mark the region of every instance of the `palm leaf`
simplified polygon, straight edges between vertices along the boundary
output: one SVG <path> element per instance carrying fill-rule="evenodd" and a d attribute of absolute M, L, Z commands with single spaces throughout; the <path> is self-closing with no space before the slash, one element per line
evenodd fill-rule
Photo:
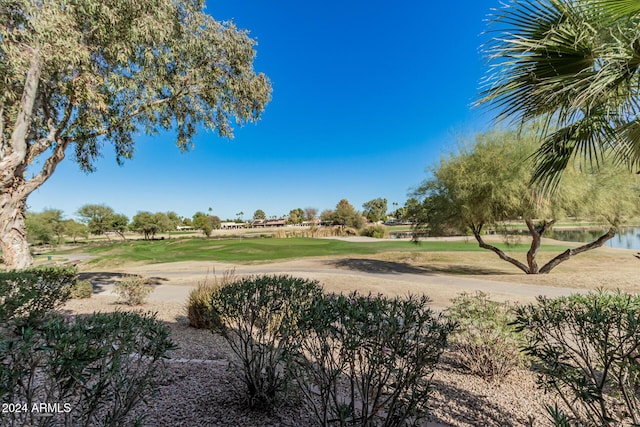
<path fill-rule="evenodd" d="M 580 119 L 550 133 L 544 140 L 540 147 L 533 156 L 534 162 L 534 170 L 531 181 L 539 186 L 545 192 L 553 192 L 561 180 L 562 173 L 573 159 L 577 157 L 585 160 L 590 167 L 597 168 L 604 159 L 604 154 L 607 150 L 608 141 L 617 140 L 616 132 L 607 117 L 600 112 L 594 111 Z"/>
<path fill-rule="evenodd" d="M 615 19 L 619 19 L 640 13 L 640 0 L 594 0 L 594 4 L 597 9 L 599 9 L 610 16 Z"/>

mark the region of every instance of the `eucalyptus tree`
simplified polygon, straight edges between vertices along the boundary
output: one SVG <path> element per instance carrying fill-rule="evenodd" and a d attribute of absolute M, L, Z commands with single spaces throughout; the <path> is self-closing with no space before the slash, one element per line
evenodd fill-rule
<path fill-rule="evenodd" d="M 557 187 L 564 170 L 570 168 L 573 160 L 587 161 L 596 167 L 609 157 L 635 171 L 640 165 L 640 36 L 640 2 L 633 0 L 511 0 L 492 15 L 490 33 L 493 37 L 486 47 L 491 67 L 480 102 L 496 108 L 498 117 L 519 121 L 542 120 L 550 126 L 543 128 L 541 144 L 536 152 L 532 179 L 548 190 Z"/>
<path fill-rule="evenodd" d="M 615 236 L 618 227 L 640 213 L 640 176 L 620 172 L 619 168 L 611 166 L 592 171 L 586 164 L 582 170 L 570 166 L 565 172 L 565 176 L 557 191 L 550 195 L 545 195 L 538 189 L 529 185 L 531 174 L 530 156 L 538 143 L 535 134 L 510 131 L 494 131 L 477 135 L 473 142 L 464 146 L 456 153 L 444 158 L 431 171 L 432 176 L 426 180 L 413 193 L 420 201 L 408 208 L 407 214 L 415 222 L 414 231 L 434 235 L 471 232 L 481 248 L 491 250 L 501 258 L 528 274 L 548 273 L 559 264 L 578 254 L 601 246 Z M 575 248 L 569 248 L 540 267 L 537 258 L 543 237 L 557 221 L 567 217 L 588 218 L 606 225 L 608 229 L 597 239 Z M 519 223 L 525 226 L 532 240 L 524 263 L 486 241 L 485 234 L 488 229 L 503 231 L 506 237 L 510 231 L 504 224 Z"/>
<path fill-rule="evenodd" d="M 132 158 L 135 146 L 134 135 L 175 129 L 178 149 L 188 150 L 198 129 L 204 127 L 215 131 L 222 136 L 233 136 L 232 125 L 256 121 L 270 98 L 271 88 L 267 77 L 253 71 L 255 41 L 232 23 L 221 23 L 203 12 L 204 0 L 14 0 L 0 2 L 0 247 L 5 265 L 10 268 L 24 268 L 32 263 L 25 234 L 25 209 L 27 197 L 50 177 L 66 155 L 71 154 L 83 171 L 91 171 L 103 145 L 112 144 L 117 162 Z"/>

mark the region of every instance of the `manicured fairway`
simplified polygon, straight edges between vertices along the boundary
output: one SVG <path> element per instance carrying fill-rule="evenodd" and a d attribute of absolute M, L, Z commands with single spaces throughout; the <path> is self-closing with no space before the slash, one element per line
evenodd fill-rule
<path fill-rule="evenodd" d="M 422 242 L 417 245 L 407 241 L 363 242 L 350 242 L 327 239 L 295 238 L 284 239 L 264 238 L 251 238 L 253 239 L 217 240 L 195 239 L 176 239 L 153 241 L 140 240 L 88 246 L 81 250 L 98 257 L 94 262 L 113 261 L 144 261 L 154 263 L 185 261 L 213 261 L 242 262 L 265 261 L 308 257 L 360 255 L 403 251 L 423 252 L 483 251 L 473 239 L 468 242 Z M 523 252 L 528 249 L 528 245 L 507 246 L 503 244 L 495 245 L 508 252 Z M 543 246 L 542 250 L 560 251 L 565 250 L 567 246 Z"/>

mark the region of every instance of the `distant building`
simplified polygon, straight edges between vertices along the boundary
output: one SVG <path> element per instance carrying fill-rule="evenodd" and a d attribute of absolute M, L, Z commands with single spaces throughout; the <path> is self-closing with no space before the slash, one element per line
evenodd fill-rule
<path fill-rule="evenodd" d="M 178 226 L 176 227 L 177 231 L 191 231 L 196 229 L 192 226 Z"/>
<path fill-rule="evenodd" d="M 283 218 L 279 218 L 277 219 L 262 219 L 254 220 L 252 223 L 252 227 L 258 228 L 277 227 L 282 227 L 286 225 L 287 220 Z"/>
<path fill-rule="evenodd" d="M 245 228 L 247 227 L 247 223 L 241 222 L 243 223 L 231 222 L 221 222 L 220 226 L 222 230 L 223 229 L 236 229 Z"/>

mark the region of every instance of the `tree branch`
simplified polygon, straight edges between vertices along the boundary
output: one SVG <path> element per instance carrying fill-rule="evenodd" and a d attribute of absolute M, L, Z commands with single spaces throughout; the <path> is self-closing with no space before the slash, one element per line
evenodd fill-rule
<path fill-rule="evenodd" d="M 5 151 L 5 147 L 4 128 L 4 105 L 0 105 L 0 161 L 3 159 Z"/>
<path fill-rule="evenodd" d="M 19 109 L 9 143 L 2 146 L 3 155 L 0 159 L 0 186 L 5 188 L 11 185 L 16 173 L 20 172 L 19 169 L 25 167 L 24 161 L 28 153 L 28 148 L 27 137 L 30 129 L 33 111 L 38 89 L 38 85 L 42 67 L 39 51 L 31 49 L 32 51 L 30 66 L 25 79 L 25 83 Z"/>
<path fill-rule="evenodd" d="M 182 95 L 182 90 L 176 94 L 167 98 L 157 99 L 141 106 L 137 108 L 130 113 L 121 117 L 122 118 L 112 125 L 92 133 L 87 134 L 83 135 L 83 138 L 88 139 L 96 138 L 102 136 L 119 127 L 124 123 L 129 120 L 141 114 L 150 108 L 164 104 L 178 98 Z"/>
<path fill-rule="evenodd" d="M 32 50 L 30 65 L 26 78 L 19 109 L 12 134 L 10 143 L 13 155 L 12 163 L 16 164 L 22 162 L 26 157 L 28 149 L 27 136 L 30 129 L 33 110 L 37 94 L 39 80 L 41 72 L 42 66 L 38 50 Z"/>
<path fill-rule="evenodd" d="M 58 140 L 52 154 L 45 162 L 40 172 L 35 176 L 26 182 L 24 188 L 25 196 L 27 196 L 45 182 L 53 173 L 58 165 L 65 157 L 65 151 L 72 140 L 63 139 L 62 140 Z"/>
<path fill-rule="evenodd" d="M 616 227 L 610 227 L 606 234 L 603 235 L 595 241 L 573 249 L 567 249 L 566 251 L 555 257 L 546 264 L 540 269 L 540 273 L 544 274 L 548 273 L 559 264 L 578 254 L 603 246 L 606 242 L 614 237 L 617 231 Z"/>
<path fill-rule="evenodd" d="M 526 265 L 519 261 L 505 254 L 503 251 L 496 247 L 485 243 L 481 236 L 481 232 L 482 226 L 475 228 L 472 224 L 472 229 L 473 233 L 481 248 L 490 250 L 497 254 L 501 259 L 510 263 L 529 275 L 529 269 Z"/>

